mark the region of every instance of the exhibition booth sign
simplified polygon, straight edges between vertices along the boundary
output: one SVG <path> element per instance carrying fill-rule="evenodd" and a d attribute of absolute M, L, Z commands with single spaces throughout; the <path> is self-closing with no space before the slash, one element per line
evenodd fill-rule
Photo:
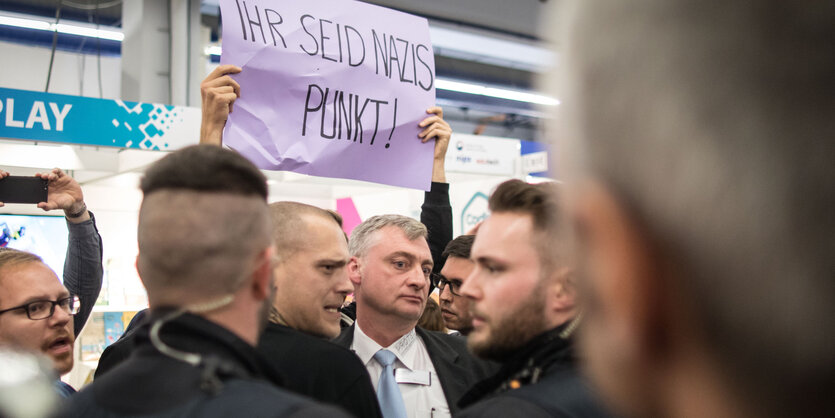
<path fill-rule="evenodd" d="M 317 176 L 353 179 L 426 190 L 430 187 L 433 151 L 433 142 L 420 143 L 418 123 L 429 115 L 424 112 L 435 103 L 435 74 L 434 57 L 426 19 L 361 2 L 342 0 L 275 1 L 259 0 L 222 0 L 220 4 L 223 21 L 221 64 L 235 64 L 243 69 L 232 77 L 241 85 L 241 96 L 235 103 L 224 130 L 224 144 L 242 153 L 263 169 L 292 171 Z"/>
<path fill-rule="evenodd" d="M 87 145 L 152 150 L 174 150 L 196 142 L 196 128 L 200 123 L 200 109 L 187 107 L 94 98 L 23 90 L 0 88 L 0 138 L 17 139 Z"/>

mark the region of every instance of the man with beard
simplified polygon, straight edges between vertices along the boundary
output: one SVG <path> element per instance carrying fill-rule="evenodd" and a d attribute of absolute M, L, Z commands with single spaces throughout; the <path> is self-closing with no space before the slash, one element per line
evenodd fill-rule
<path fill-rule="evenodd" d="M 472 314 L 470 308 L 470 300 L 460 294 L 460 289 L 466 279 L 472 271 L 475 265 L 470 259 L 470 254 L 475 235 L 462 235 L 449 242 L 443 252 L 443 256 L 446 260 L 444 265 L 439 274 L 433 274 L 433 283 L 439 290 L 439 299 L 444 323 L 447 329 L 454 330 L 466 337 L 472 330 Z"/>
<path fill-rule="evenodd" d="M 461 398 L 462 417 L 496 417 L 605 416 L 576 372 L 572 335 L 580 319 L 572 270 L 569 260 L 569 237 L 561 224 L 555 185 L 545 183 L 531 186 L 516 179 L 500 184 L 489 199 L 490 217 L 480 226 L 470 253 L 476 266 L 459 291 L 473 302 L 473 330 L 468 337 L 468 347 L 478 356 L 503 363 L 501 369 L 493 376 L 478 383 Z"/>
<path fill-rule="evenodd" d="M 212 146 L 192 146 L 169 154 L 149 168 L 140 184 L 144 197 L 139 213 L 137 270 L 147 291 L 151 311 L 148 326 L 140 327 L 135 337 L 136 351 L 129 359 L 71 398 L 67 408 L 67 415 L 84 417 L 138 415 L 149 416 L 342 416 L 341 411 L 317 405 L 309 400 L 274 387 L 281 382 L 254 347 L 265 324 L 274 288 L 272 281 L 274 249 L 270 235 L 266 179 L 256 167 L 235 152 Z"/>

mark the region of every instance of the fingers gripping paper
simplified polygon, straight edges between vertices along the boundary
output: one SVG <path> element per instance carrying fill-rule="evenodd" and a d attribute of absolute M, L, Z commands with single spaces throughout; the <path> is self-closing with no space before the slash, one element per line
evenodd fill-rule
<path fill-rule="evenodd" d="M 428 23 L 425 19 L 356 1 L 338 0 L 275 1 L 263 0 L 225 0 L 220 2 L 223 21 L 223 43 L 221 63 L 242 66 L 242 72 L 233 76 L 241 86 L 241 97 L 235 102 L 224 131 L 224 143 L 240 152 L 264 169 L 283 170 L 319 176 L 356 179 L 392 185 L 429 190 L 433 153 L 433 142 L 420 143 L 418 123 L 427 116 L 425 112 L 435 101 L 434 57 L 429 37 Z"/>

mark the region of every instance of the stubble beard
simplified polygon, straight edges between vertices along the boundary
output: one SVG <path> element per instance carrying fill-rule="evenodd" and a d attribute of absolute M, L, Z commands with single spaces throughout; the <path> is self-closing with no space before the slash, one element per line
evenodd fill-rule
<path fill-rule="evenodd" d="M 468 340 L 468 347 L 476 355 L 481 358 L 500 362 L 505 360 L 512 354 L 535 337 L 545 331 L 546 325 L 544 316 L 545 296 L 539 287 L 532 292 L 532 298 L 527 303 L 523 303 L 519 308 L 505 316 L 502 320 L 487 324 L 489 331 L 487 339 L 478 341 L 471 336 Z"/>

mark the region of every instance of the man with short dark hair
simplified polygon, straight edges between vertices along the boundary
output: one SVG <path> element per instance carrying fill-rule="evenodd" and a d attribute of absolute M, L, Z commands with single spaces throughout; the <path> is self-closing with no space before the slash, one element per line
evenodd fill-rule
<path fill-rule="evenodd" d="M 573 0 L 564 2 L 563 20 L 547 26 L 560 29 L 561 36 L 552 38 L 560 47 L 560 110 L 559 163 L 568 190 L 567 207 L 579 236 L 581 268 L 589 299 L 581 339 L 591 378 L 619 411 L 632 416 L 689 417 L 835 417 L 835 258 L 833 254 L 835 223 L 835 124 L 831 115 L 835 115 L 835 3 L 828 1 L 731 0 L 645 0 L 629 1 Z"/>
<path fill-rule="evenodd" d="M 306 416 L 343 415 L 337 410 L 324 407 L 273 386 L 281 382 L 254 347 L 266 323 L 274 287 L 272 278 L 274 251 L 270 234 L 266 179 L 256 167 L 235 152 L 211 146 L 191 146 L 169 154 L 148 169 L 140 184 L 144 197 L 139 214 L 137 270 L 147 290 L 151 312 L 148 323 L 137 331 L 135 353 L 126 361 L 71 398 L 68 410 L 70 416 L 142 415 L 149 416 Z"/>
<path fill-rule="evenodd" d="M 471 252 L 475 267 L 460 290 L 461 294 L 472 300 L 473 330 L 468 337 L 468 346 L 477 356 L 502 363 L 501 369 L 494 375 L 478 383 L 461 398 L 462 417 L 552 417 L 573 416 L 596 417 L 605 416 L 578 375 L 575 364 L 572 335 L 579 321 L 574 274 L 570 259 L 569 235 L 560 222 L 561 211 L 558 205 L 555 185 L 547 183 L 532 185 L 516 180 L 510 180 L 499 185 L 489 199 L 490 216 L 479 228 Z"/>
<path fill-rule="evenodd" d="M 475 235 L 461 235 L 448 243 L 443 253 L 443 257 L 446 261 L 440 273 L 433 275 L 434 284 L 439 290 L 439 297 L 443 320 L 447 329 L 454 330 L 466 337 L 472 330 L 472 316 L 469 299 L 460 294 L 461 287 L 474 268 L 474 264 L 470 259 L 470 251 L 475 238 Z"/>

